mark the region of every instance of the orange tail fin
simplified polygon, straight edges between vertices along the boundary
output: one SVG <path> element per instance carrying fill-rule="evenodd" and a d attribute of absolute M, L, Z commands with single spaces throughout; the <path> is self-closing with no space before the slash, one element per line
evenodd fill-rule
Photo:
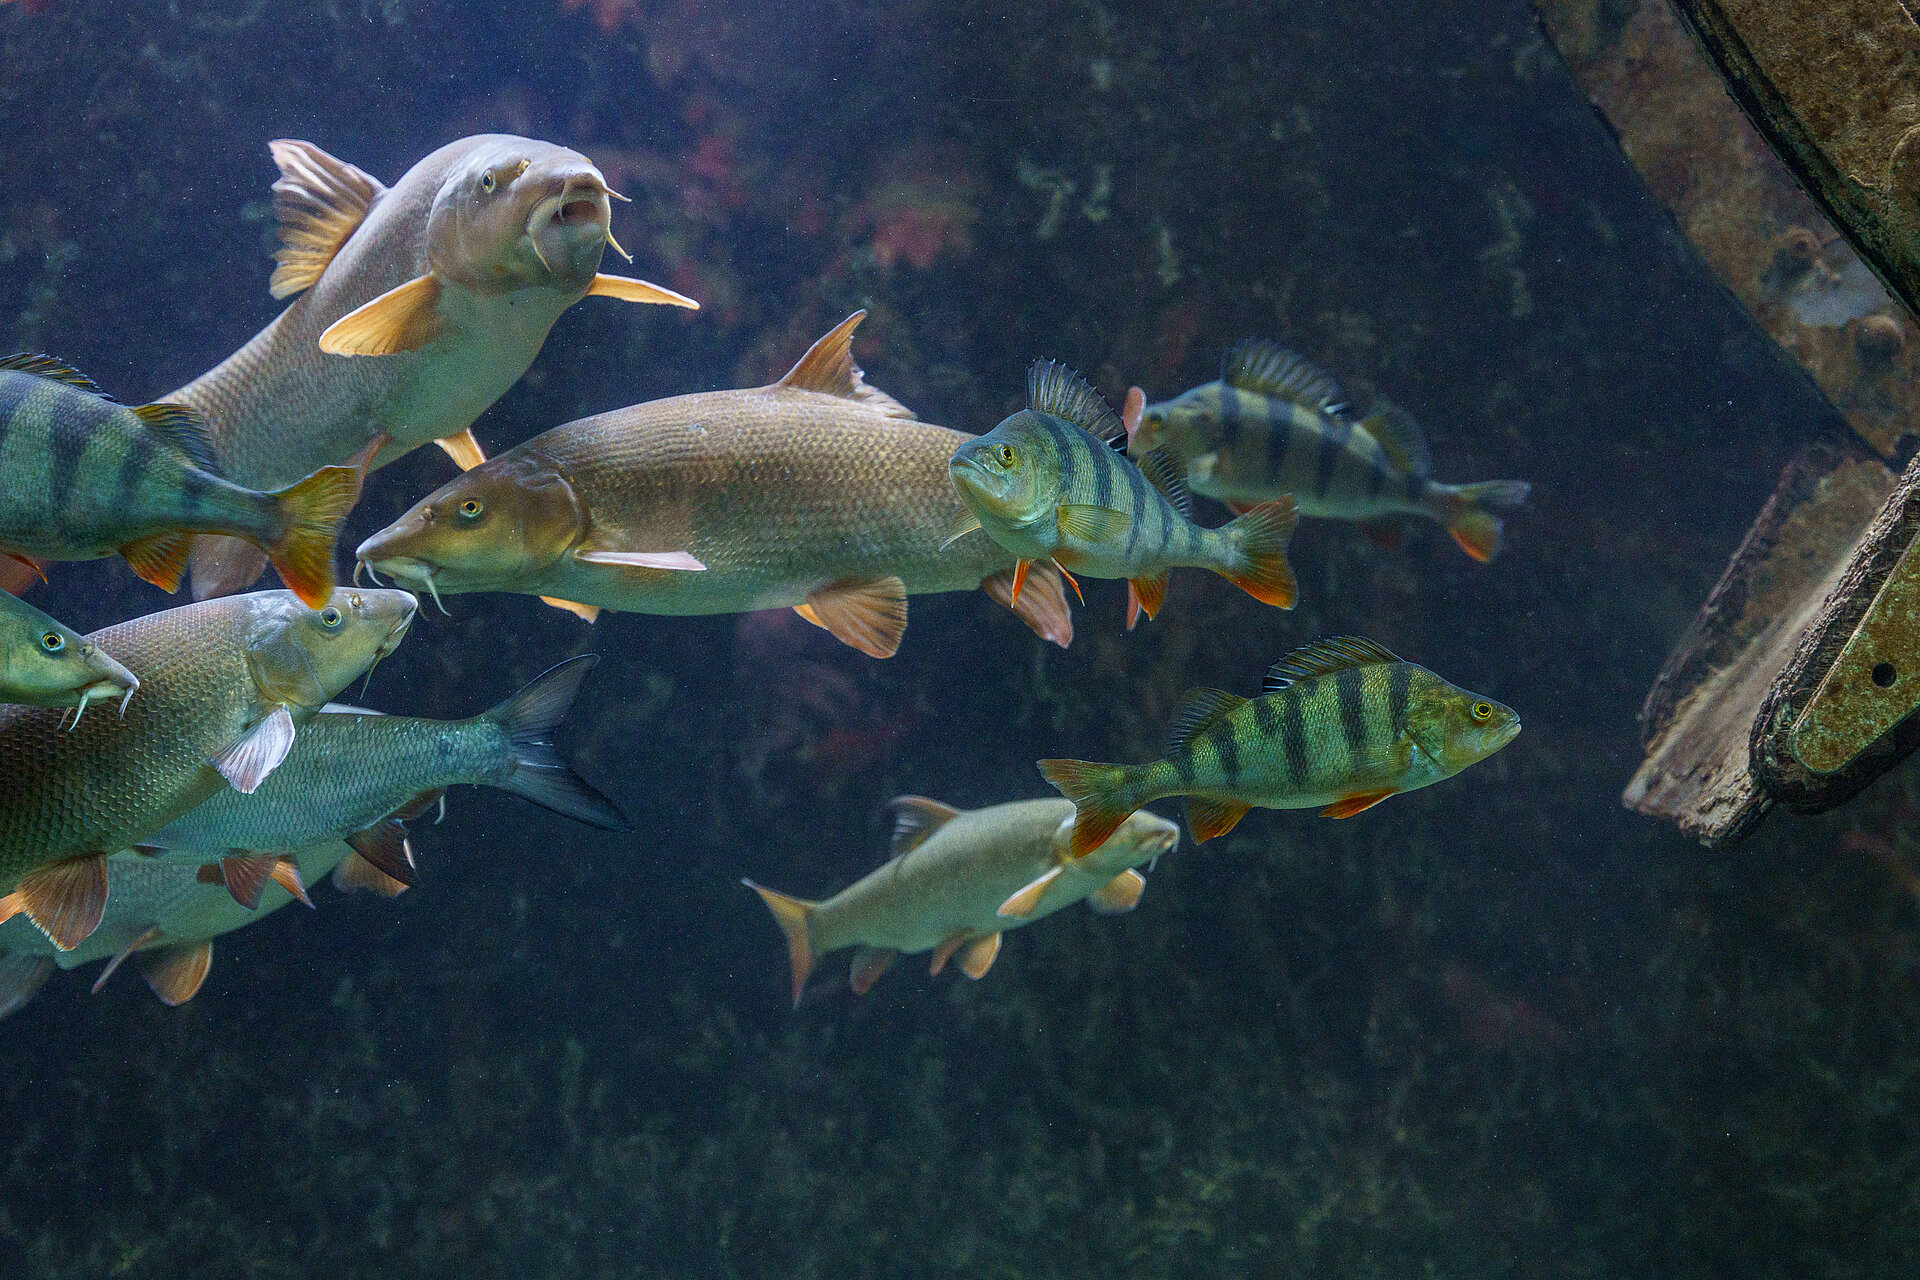
<path fill-rule="evenodd" d="M 760 896 L 787 937 L 792 973 L 794 1006 L 798 1008 L 813 962 L 813 957 L 808 932 L 809 917 L 818 904 L 796 898 L 766 888 L 744 878 L 741 882 Z"/>
<path fill-rule="evenodd" d="M 330 466 L 321 468 L 294 485 L 273 495 L 281 505 L 284 533 L 267 549 L 270 559 L 286 583 L 310 608 L 322 608 L 336 586 L 334 563 L 339 528 L 359 497 L 362 473 L 356 466 Z"/>
<path fill-rule="evenodd" d="M 1103 844 L 1149 797 L 1134 799 L 1128 786 L 1130 770 L 1128 766 L 1063 759 L 1050 759 L 1037 762 L 1038 769 L 1050 784 L 1075 803 L 1076 813 L 1070 848 L 1074 858 L 1083 857 Z"/>
<path fill-rule="evenodd" d="M 1530 483 L 1523 481 L 1490 481 L 1458 486 L 1452 493 L 1458 508 L 1447 528 L 1458 545 L 1477 561 L 1488 562 L 1499 552 L 1504 522 L 1487 508 L 1517 508 L 1525 502 L 1530 492 Z"/>
<path fill-rule="evenodd" d="M 1237 559 L 1233 567 L 1222 571 L 1222 576 L 1264 603 L 1287 609 L 1292 608 L 1297 598 L 1297 585 L 1286 554 L 1290 537 L 1297 519 L 1296 501 L 1289 495 L 1260 504 L 1224 526 L 1223 530 L 1235 543 Z"/>

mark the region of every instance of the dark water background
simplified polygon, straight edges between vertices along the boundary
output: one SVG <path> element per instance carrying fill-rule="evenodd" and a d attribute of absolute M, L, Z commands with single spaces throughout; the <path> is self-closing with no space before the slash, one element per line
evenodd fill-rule
<path fill-rule="evenodd" d="M 194 1002 L 168 1011 L 126 977 L 92 998 L 67 974 L 0 1028 L 0 1274 L 26 1276 L 1896 1276 L 1917 1261 L 1915 901 L 1883 864 L 1844 849 L 1845 822 L 1914 812 L 1904 773 L 1828 824 L 1775 820 L 1759 842 L 1717 857 L 1620 809 L 1641 695 L 1794 448 L 1832 413 L 1719 288 L 1630 172 L 1521 4 L 1314 3 L 1234 6 L 598 3 L 245 0 L 0 7 L 0 321 L 6 346 L 56 352 L 129 401 L 159 396 L 221 359 L 271 318 L 268 139 L 304 137 L 390 182 L 435 145 L 488 128 L 542 136 L 589 153 L 636 202 L 613 215 L 635 271 L 702 298 L 697 316 L 590 299 L 564 316 L 531 373 L 476 426 L 491 450 L 576 416 L 662 395 L 767 381 L 852 308 L 872 308 L 858 351 L 872 380 L 935 422 L 982 431 L 1015 406 L 1031 358 L 1066 359 L 1115 397 L 1134 381 L 1159 398 L 1211 377 L 1233 340 L 1269 335 L 1411 407 L 1430 429 L 1442 479 L 1531 478 L 1537 497 L 1494 566 L 1473 565 L 1433 526 L 1390 555 L 1331 523 L 1296 537 L 1302 607 L 1280 615 L 1202 573 L 1176 575 L 1165 614 L 1129 637 L 1118 584 L 1095 583 L 1064 654 L 976 594 L 917 598 L 900 656 L 873 663 L 790 618 L 607 618 L 594 631 L 527 598 L 465 596 L 422 623 L 367 696 L 388 711 L 467 715 L 572 651 L 606 655 L 563 747 L 637 819 L 632 838 L 584 831 L 498 793 L 457 793 L 445 824 L 416 834 L 424 883 L 394 903 L 333 895 L 216 941 L 214 973 Z M 1014 935 L 982 983 L 904 963 L 859 1001 L 837 986 L 790 1012 L 782 941 L 739 875 L 820 897 L 876 864 L 886 798 L 912 790 L 968 807 L 1042 793 L 1034 758 L 1148 759 L 1178 692 L 1198 682 L 1250 692 L 1270 660 L 1317 635 L 1360 632 L 1520 710 L 1526 732 L 1491 763 L 1343 823 L 1258 811 L 1228 838 L 1163 860 L 1133 915 L 1067 913 Z M 65 568 L 33 599 L 85 630 L 164 603 L 106 563 Z M 379 474 L 349 531 L 355 541 L 451 472 L 433 449 Z"/>

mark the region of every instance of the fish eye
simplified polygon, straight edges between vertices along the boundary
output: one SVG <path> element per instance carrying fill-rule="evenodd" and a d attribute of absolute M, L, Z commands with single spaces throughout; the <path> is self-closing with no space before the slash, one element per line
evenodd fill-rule
<path fill-rule="evenodd" d="M 1493 708 L 1491 704 L 1484 701 L 1474 703 L 1470 709 L 1470 715 L 1475 721 L 1484 722 L 1491 718 L 1493 714 Z"/>
<path fill-rule="evenodd" d="M 330 605 L 322 609 L 319 616 L 322 625 L 330 629 L 338 626 L 343 618 L 339 609 Z"/>
<path fill-rule="evenodd" d="M 476 499 L 468 499 L 461 504 L 459 509 L 463 519 L 474 520 L 480 517 L 484 510 L 484 504 Z"/>
<path fill-rule="evenodd" d="M 1016 457 L 1015 450 L 1009 445 L 1003 444 L 998 447 L 997 456 L 1002 466 L 1013 466 Z"/>
<path fill-rule="evenodd" d="M 497 181 L 495 173 L 491 168 L 483 172 L 480 181 L 481 191 L 486 194 L 494 193 L 497 185 Z"/>
<path fill-rule="evenodd" d="M 66 643 L 64 638 L 59 632 L 49 631 L 40 636 L 40 644 L 47 653 L 60 653 L 64 648 Z"/>

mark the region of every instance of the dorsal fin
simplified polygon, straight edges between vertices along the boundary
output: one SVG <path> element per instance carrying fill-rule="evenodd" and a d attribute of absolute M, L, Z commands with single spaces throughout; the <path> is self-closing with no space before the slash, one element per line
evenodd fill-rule
<path fill-rule="evenodd" d="M 1359 637 L 1336 637 L 1318 641 L 1295 650 L 1270 668 L 1262 688 L 1269 693 L 1286 687 L 1296 681 L 1329 675 L 1351 667 L 1402 661 L 1399 657 L 1372 640 Z"/>
<path fill-rule="evenodd" d="M 1294 351 L 1265 339 L 1245 339 L 1235 345 L 1227 354 L 1223 362 L 1222 380 L 1233 387 L 1270 396 L 1330 413 L 1340 410 L 1343 400 L 1339 386 L 1331 376 Z"/>
<path fill-rule="evenodd" d="M 1424 478 L 1430 476 L 1432 469 L 1431 453 L 1423 432 L 1411 414 L 1391 402 L 1381 400 L 1376 402 L 1372 412 L 1357 425 L 1369 433 L 1379 444 L 1389 460 L 1407 474 Z"/>
<path fill-rule="evenodd" d="M 916 848 L 943 825 L 961 811 L 947 805 L 921 796 L 906 795 L 894 798 L 886 807 L 896 818 L 888 849 L 891 856 L 898 857 Z"/>
<path fill-rule="evenodd" d="M 220 470 L 208 425 L 196 411 L 184 405 L 162 402 L 135 407 L 132 411 L 160 441 L 182 453 L 200 469 L 218 475 Z"/>
<path fill-rule="evenodd" d="M 1193 738 L 1249 700 L 1226 691 L 1205 687 L 1197 687 L 1184 694 L 1170 721 L 1162 754 L 1172 755 L 1184 750 Z"/>
<path fill-rule="evenodd" d="M 275 252 L 276 267 L 270 279 L 270 292 L 276 300 L 293 296 L 312 285 L 358 226 L 365 220 L 373 202 L 386 189 L 370 175 L 302 140 L 281 139 L 270 142 L 270 153 L 282 175 L 271 185 L 281 247 Z"/>
<path fill-rule="evenodd" d="M 853 358 L 850 347 L 852 335 L 869 313 L 863 309 L 854 313 L 814 343 L 777 385 L 825 394 L 856 401 L 886 417 L 914 420 L 916 415 L 893 398 L 865 383 L 863 373 Z"/>
<path fill-rule="evenodd" d="M 115 399 L 85 375 L 53 357 L 41 353 L 19 352 L 0 359 L 0 370 L 11 370 L 47 378 L 67 384 L 110 401 Z"/>
<path fill-rule="evenodd" d="M 1119 417 L 1096 390 L 1067 365 L 1041 358 L 1028 371 L 1026 386 L 1028 408 L 1062 418 L 1106 441 L 1125 432 Z"/>
<path fill-rule="evenodd" d="M 1191 497 L 1186 484 L 1184 462 L 1168 447 L 1162 446 L 1153 450 L 1138 462 L 1139 469 L 1148 480 L 1184 518 L 1192 520 Z"/>

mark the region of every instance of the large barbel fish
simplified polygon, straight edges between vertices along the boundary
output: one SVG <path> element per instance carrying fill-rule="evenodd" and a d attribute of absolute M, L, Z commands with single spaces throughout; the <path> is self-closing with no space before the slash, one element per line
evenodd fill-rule
<path fill-rule="evenodd" d="M 762 898 L 787 937 L 796 1007 L 816 957 L 845 946 L 861 946 L 852 964 L 851 986 L 863 995 L 900 953 L 933 952 L 929 969 L 936 975 L 957 955 L 962 971 L 975 980 L 987 973 L 1000 951 L 1001 934 L 1084 900 L 1101 913 L 1125 912 L 1138 904 L 1146 879 L 1134 868 L 1176 848 L 1179 836 L 1176 824 L 1145 811 L 1133 813 L 1113 830 L 1100 848 L 1076 860 L 1069 851 L 1075 812 L 1070 802 L 1051 798 L 1013 802 L 967 812 L 918 796 L 902 796 L 889 803 L 895 818 L 890 861 L 824 902 L 805 901 L 744 880 Z"/>
<path fill-rule="evenodd" d="M 280 487 L 323 465 L 342 463 L 382 436 L 375 467 L 435 439 L 464 467 L 484 457 L 468 427 L 528 369 L 560 312 L 589 294 L 694 308 L 693 300 L 646 282 L 597 272 L 610 232 L 610 188 L 584 155 L 550 143 L 509 135 L 477 135 L 446 145 L 418 162 L 391 188 L 307 142 L 281 139 L 269 145 L 282 175 L 273 186 L 281 242 L 270 287 L 275 298 L 299 297 L 271 323 L 224 362 L 164 399 L 196 409 L 211 425 L 213 445 L 228 478 L 255 487 Z M 263 568 L 258 555 L 228 540 L 201 539 L 194 551 L 194 587 L 197 598 L 243 589 Z"/>
<path fill-rule="evenodd" d="M 62 949 L 71 949 L 98 925 L 108 894 L 104 857 L 132 846 L 227 785 L 249 792 L 279 766 L 304 722 L 403 639 L 417 606 L 404 591 L 340 589 L 321 610 L 307 609 L 291 592 L 273 591 L 182 606 L 97 631 L 86 639 L 121 658 L 142 683 L 124 718 L 97 715 L 63 732 L 63 710 L 0 706 L 0 888 L 0 920 L 23 912 Z"/>
<path fill-rule="evenodd" d="M 1060 579 L 1050 571 L 1036 576 L 1015 600 L 1015 556 L 982 537 L 943 552 L 941 542 L 966 509 L 947 478 L 948 460 L 970 435 L 919 421 L 899 403 L 865 383 L 848 344 L 865 312 L 857 312 L 819 340 L 780 382 L 762 388 L 699 393 L 643 403 L 558 426 L 453 479 L 358 548 L 364 566 L 434 595 L 503 590 L 535 595 L 591 615 L 601 609 L 671 615 L 726 613 L 790 606 L 849 645 L 878 658 L 894 654 L 907 624 L 907 595 L 983 588 L 1049 641 L 1068 645 L 1073 631 Z"/>

